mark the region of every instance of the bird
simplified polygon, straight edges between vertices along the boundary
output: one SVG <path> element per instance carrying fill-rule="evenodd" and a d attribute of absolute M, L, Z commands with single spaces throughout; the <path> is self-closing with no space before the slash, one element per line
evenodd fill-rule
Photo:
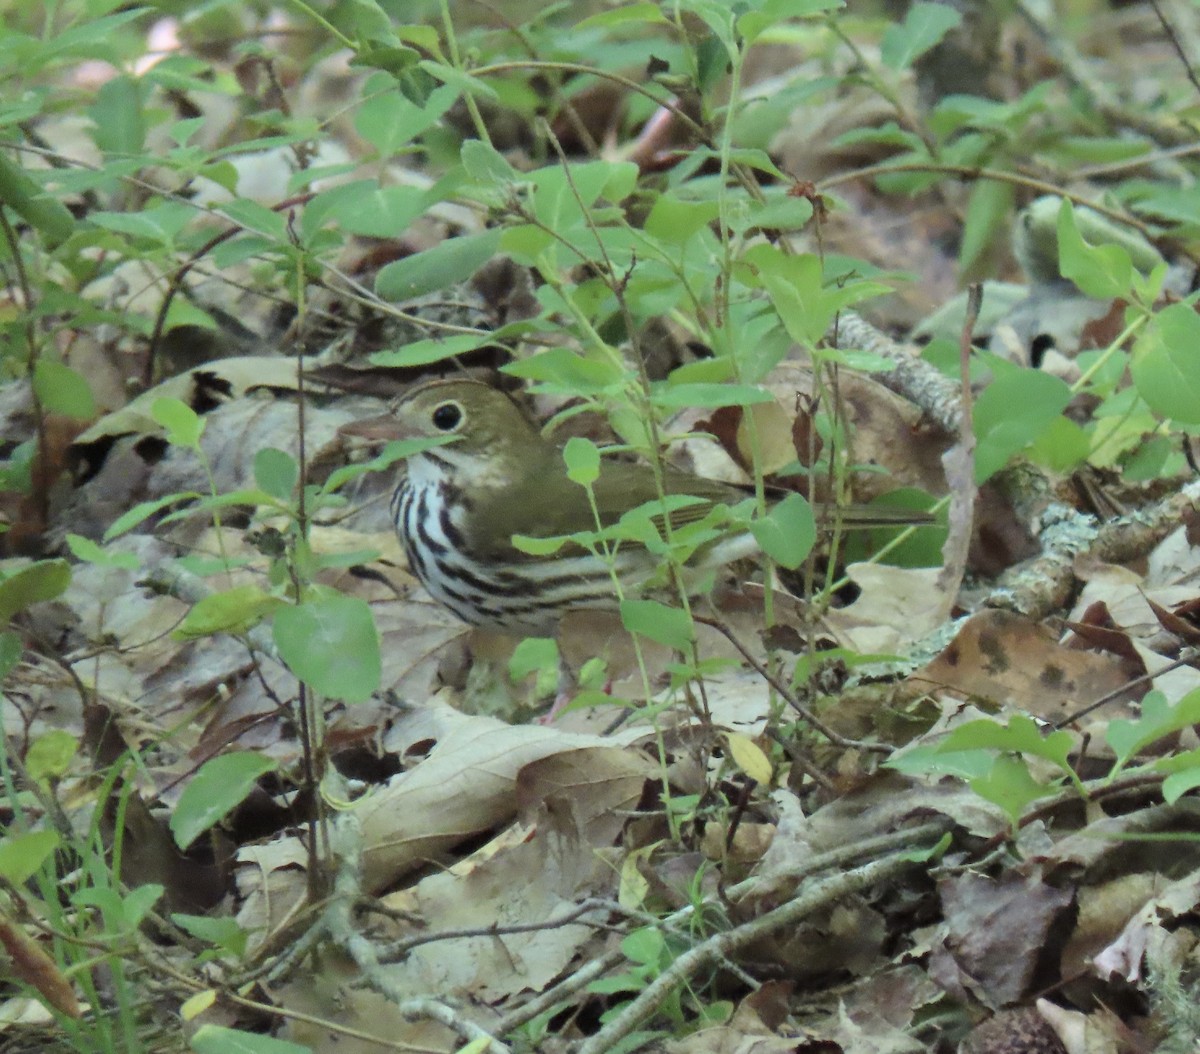
<path fill-rule="evenodd" d="M 541 539 L 568 537 L 615 524 L 623 515 L 661 497 L 653 467 L 604 457 L 590 493 L 569 478 L 561 450 L 505 392 L 480 380 L 453 378 L 422 382 L 401 396 L 386 415 L 346 426 L 342 431 L 378 440 L 449 437 L 451 441 L 411 455 L 390 500 L 391 517 L 411 569 L 432 598 L 467 624 L 519 636 L 552 636 L 562 616 L 573 608 L 618 608 L 614 574 L 626 593 L 653 579 L 663 560 L 647 547 L 625 539 L 610 547 L 607 559 L 586 539 L 567 543 L 551 556 L 535 555 L 514 545 L 514 536 Z M 660 478 L 663 493 L 672 496 L 669 514 L 672 532 L 700 522 L 720 504 L 734 506 L 748 496 L 735 486 L 664 466 Z M 745 528 L 707 533 L 687 564 L 690 582 L 704 581 L 703 573 L 755 551 L 756 543 Z M 837 510 L 846 526 L 875 526 L 928 521 L 920 513 L 848 505 Z M 661 509 L 651 520 L 661 536 L 666 531 Z"/>

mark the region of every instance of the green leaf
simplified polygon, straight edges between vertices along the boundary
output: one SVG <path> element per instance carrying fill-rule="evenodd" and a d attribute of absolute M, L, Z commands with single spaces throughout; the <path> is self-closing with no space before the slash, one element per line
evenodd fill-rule
<path fill-rule="evenodd" d="M 595 28 L 605 28 L 632 23 L 645 23 L 664 24 L 668 21 L 657 3 L 630 3 L 592 15 L 575 24 L 574 29 L 579 30 Z"/>
<path fill-rule="evenodd" d="M 141 564 L 136 554 L 125 552 L 110 552 L 89 539 L 70 533 L 66 537 L 68 548 L 77 559 L 103 567 L 118 567 L 127 570 L 136 570 Z"/>
<path fill-rule="evenodd" d="M 659 643 L 681 650 L 686 649 L 693 639 L 693 623 L 686 612 L 649 599 L 623 600 L 620 605 L 620 612 L 623 625 L 629 632 L 637 634 Z"/>
<path fill-rule="evenodd" d="M 215 825 L 246 799 L 263 775 L 278 768 L 277 762 L 254 751 L 241 751 L 212 758 L 204 763 L 185 787 L 168 823 L 180 849 L 187 849 L 198 836 Z"/>
<path fill-rule="evenodd" d="M 1056 787 L 1042 784 L 1033 777 L 1023 759 L 1005 754 L 997 757 L 987 775 L 971 780 L 969 785 L 975 793 L 999 806 L 1005 813 L 1015 829 L 1030 804 L 1058 793 Z"/>
<path fill-rule="evenodd" d="M 574 436 L 569 439 L 563 448 L 563 460 L 567 467 L 568 479 L 581 486 L 588 487 L 595 483 L 600 473 L 600 452 L 595 443 L 584 437 Z"/>
<path fill-rule="evenodd" d="M 437 80 L 456 89 L 460 92 L 469 94 L 495 102 L 499 98 L 495 90 L 483 80 L 457 68 L 430 60 L 422 60 L 419 64 L 420 68 Z"/>
<path fill-rule="evenodd" d="M 743 47 L 749 46 L 765 31 L 788 19 L 803 18 L 835 10 L 843 6 L 843 0 L 767 0 L 756 5 L 759 8 L 740 15 L 736 23 L 737 30 L 743 39 Z"/>
<path fill-rule="evenodd" d="M 43 866 L 60 844 L 60 836 L 54 831 L 46 830 L 24 833 L 9 833 L 0 839 L 0 875 L 9 883 L 15 886 L 21 886 Z"/>
<path fill-rule="evenodd" d="M 244 955 L 249 939 L 249 932 L 238 924 L 235 919 L 228 917 L 215 917 L 174 913 L 170 916 L 173 923 L 197 939 L 212 945 L 233 956 L 238 957 Z"/>
<path fill-rule="evenodd" d="M 1200 357 L 1196 354 L 1200 345 L 1200 318 L 1191 304 L 1177 303 L 1164 308 L 1152 318 L 1135 346 L 1130 368 L 1133 381 L 1138 392 L 1152 410 L 1163 417 L 1188 425 L 1200 424 Z"/>
<path fill-rule="evenodd" d="M 112 886 L 83 886 L 70 896 L 72 906 L 96 908 L 101 912 L 105 931 L 111 936 L 117 933 L 130 933 L 140 925 L 149 911 L 162 896 L 165 888 L 161 885 L 151 883 L 136 887 L 123 896 L 119 890 Z"/>
<path fill-rule="evenodd" d="M 1029 754 L 1047 759 L 1066 771 L 1070 769 L 1069 755 L 1073 747 L 1073 736 L 1065 731 L 1055 731 L 1044 734 L 1032 718 L 1022 715 L 1015 715 L 1005 724 L 989 719 L 979 719 L 956 727 L 938 746 L 938 752 L 951 753 L 976 749 L 989 749 Z"/>
<path fill-rule="evenodd" d="M 125 533 L 163 509 L 185 501 L 195 501 L 203 496 L 196 492 L 181 492 L 150 501 L 140 503 L 118 518 L 105 532 L 102 540 L 107 542 Z"/>
<path fill-rule="evenodd" d="M 1109 722 L 1105 736 L 1117 759 L 1115 771 L 1119 771 L 1139 752 L 1147 746 L 1167 736 L 1200 722 L 1200 689 L 1188 693 L 1172 706 L 1162 692 L 1155 690 L 1148 692 L 1141 702 L 1141 715 L 1135 720 L 1116 718 Z"/>
<path fill-rule="evenodd" d="M 10 630 L 0 631 L 0 678 L 6 677 L 20 660 L 23 653 L 23 643 L 19 634 Z"/>
<path fill-rule="evenodd" d="M 524 638 L 515 648 L 509 662 L 509 676 L 514 682 L 522 680 L 531 674 L 537 673 L 537 689 L 539 693 L 543 691 L 553 691 L 558 679 L 559 653 L 557 642 L 552 638 Z"/>
<path fill-rule="evenodd" d="M 467 139 L 462 144 L 460 155 L 463 166 L 472 179 L 489 186 L 501 186 L 517 182 L 520 177 L 510 163 L 493 146 L 477 139 Z"/>
<path fill-rule="evenodd" d="M 238 198 L 219 206 L 220 211 L 236 224 L 246 229 L 266 236 L 275 244 L 282 244 L 288 242 L 287 221 L 286 217 L 255 201 L 245 198 Z"/>
<path fill-rule="evenodd" d="M 96 406 L 88 383 L 77 371 L 61 363 L 39 357 L 34 369 L 33 388 L 45 410 L 80 420 L 90 420 L 96 416 Z"/>
<path fill-rule="evenodd" d="M 1006 230 L 1014 203 L 1015 189 L 1012 184 L 995 180 L 979 180 L 972 189 L 969 198 L 960 246 L 958 264 L 960 273 L 968 272 L 1002 231 Z"/>
<path fill-rule="evenodd" d="M 517 534 L 512 537 L 512 544 L 520 551 L 535 556 L 546 556 L 556 554 L 569 540 L 567 536 L 538 537 L 526 536 Z"/>
<path fill-rule="evenodd" d="M 299 467 L 295 459 L 289 454 L 279 449 L 268 447 L 257 452 L 254 461 L 254 475 L 257 485 L 268 494 L 285 503 L 291 499 L 299 478 Z"/>
<path fill-rule="evenodd" d="M 87 110 L 94 123 L 93 137 L 98 147 L 105 153 L 128 155 L 140 153 L 144 146 L 146 130 L 141 87 L 136 79 L 127 75 L 120 75 L 105 82 L 97 93 L 95 103 Z"/>
<path fill-rule="evenodd" d="M 30 225 L 43 233 L 52 247 L 68 239 L 75 229 L 76 221 L 64 204 L 44 190 L 19 167 L 0 152 L 0 203 L 8 206 Z"/>
<path fill-rule="evenodd" d="M 337 595 L 285 607 L 276 613 L 273 626 L 276 645 L 283 660 L 297 677 L 322 696 L 354 703 L 365 701 L 379 686 L 381 675 L 381 660 L 379 639 L 369 605 L 361 599 Z"/>
<path fill-rule="evenodd" d="M 421 104 L 416 103 L 397 86 L 397 81 L 387 74 L 377 74 L 372 76 L 364 87 L 354 120 L 356 130 L 385 159 L 390 158 L 424 132 L 436 125 L 458 96 L 454 88 L 436 87 Z"/>
<path fill-rule="evenodd" d="M 166 439 L 170 444 L 199 451 L 199 442 L 205 428 L 205 422 L 193 409 L 177 398 L 166 397 L 155 400 L 151 407 L 151 417 L 167 430 Z"/>
<path fill-rule="evenodd" d="M 750 525 L 750 530 L 765 554 L 782 567 L 792 569 L 799 567 L 810 553 L 816 539 L 816 528 L 812 508 L 802 495 L 793 492 L 771 509 L 765 517 L 754 521 Z"/>
<path fill-rule="evenodd" d="M 6 623 L 16 614 L 34 604 L 56 598 L 66 590 L 71 580 L 71 569 L 67 562 L 61 559 L 50 559 L 36 562 L 18 570 L 0 582 L 0 622 Z"/>
<path fill-rule="evenodd" d="M 765 389 L 749 385 L 702 383 L 681 383 L 656 387 L 653 396 L 655 404 L 665 408 L 693 407 L 708 408 L 731 406 L 746 406 L 774 402 L 774 395 Z"/>
<path fill-rule="evenodd" d="M 976 481 L 982 483 L 1004 467 L 1012 456 L 1030 446 L 1065 409 L 1071 398 L 1070 387 L 1060 379 L 1034 369 L 1021 369 L 998 377 L 979 395 L 974 412 L 974 429 L 978 442 L 976 454 Z"/>
<path fill-rule="evenodd" d="M 321 192 L 310 205 L 310 210 L 314 205 L 320 210 L 317 214 L 321 222 L 332 221 L 349 233 L 376 238 L 397 238 L 404 234 L 415 219 L 424 212 L 429 203 L 426 193 L 422 190 L 408 186 L 396 186 L 380 187 L 376 180 L 360 180 Z M 314 234 L 306 209 L 305 231 Z"/>
<path fill-rule="evenodd" d="M 399 349 L 375 352 L 368 356 L 368 361 L 374 365 L 391 368 L 421 366 L 437 363 L 483 346 L 494 339 L 493 334 L 489 332 L 476 335 L 462 334 L 416 341 Z"/>
<path fill-rule="evenodd" d="M 962 15 L 947 4 L 924 2 L 917 2 L 910 7 L 902 23 L 892 23 L 885 32 L 881 44 L 881 57 L 885 65 L 896 71 L 908 68 L 917 58 L 938 44 L 949 31 L 961 23 Z"/>
<path fill-rule="evenodd" d="M 660 195 L 654 203 L 645 221 L 645 232 L 667 245 L 683 246 L 699 231 L 706 228 L 719 215 L 720 207 L 716 200 L 701 200 L 697 201 L 679 198 L 675 191 L 666 191 Z"/>
<path fill-rule="evenodd" d="M 887 290 L 882 285 L 863 281 L 850 281 L 840 286 L 825 286 L 821 260 L 813 254 L 787 255 L 773 245 L 759 244 L 744 253 L 743 260 L 766 289 L 789 335 L 804 346 L 811 347 L 821 340 L 836 313 L 857 301 Z"/>
<path fill-rule="evenodd" d="M 75 736 L 65 730 L 53 729 L 38 736 L 30 745 L 25 758 L 25 769 L 30 778 L 40 783 L 61 779 L 69 771 L 71 762 L 79 751 L 79 742 Z"/>
<path fill-rule="evenodd" d="M 402 301 L 446 288 L 469 278 L 496 253 L 503 231 L 497 227 L 480 233 L 448 239 L 430 249 L 391 263 L 380 270 L 376 280 L 376 292 L 383 300 Z"/>
<path fill-rule="evenodd" d="M 1130 298 L 1133 278 L 1133 265 L 1129 252 L 1121 245 L 1111 244 L 1091 245 L 1085 241 L 1079 231 L 1070 200 L 1063 199 L 1058 214 L 1057 231 L 1060 273 L 1087 295 L 1100 299 Z"/>
<path fill-rule="evenodd" d="M 564 346 L 547 350 L 520 361 L 507 364 L 501 368 L 504 373 L 544 383 L 547 391 L 569 393 L 576 395 L 602 391 L 625 379 L 622 367 L 607 356 L 587 357 Z"/>
<path fill-rule="evenodd" d="M 266 593 L 258 585 L 248 584 L 211 594 L 198 601 L 172 633 L 173 638 L 179 640 L 193 639 L 222 632 L 242 633 L 258 623 L 272 611 L 286 605 L 282 599 Z"/>
<path fill-rule="evenodd" d="M 1200 765 L 1171 775 L 1163 781 L 1162 790 L 1164 801 L 1169 805 L 1173 804 L 1182 796 L 1200 785 Z"/>

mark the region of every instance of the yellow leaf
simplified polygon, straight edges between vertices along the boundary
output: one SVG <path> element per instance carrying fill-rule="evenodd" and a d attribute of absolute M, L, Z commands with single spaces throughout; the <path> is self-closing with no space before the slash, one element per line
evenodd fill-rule
<path fill-rule="evenodd" d="M 210 989 L 196 993 L 182 1004 L 180 1011 L 183 1020 L 190 1021 L 209 1008 L 215 1003 L 217 996 L 216 990 Z"/>
<path fill-rule="evenodd" d="M 771 786 L 773 771 L 769 758 L 750 738 L 735 733 L 725 733 L 732 759 L 742 772 L 760 784 Z"/>

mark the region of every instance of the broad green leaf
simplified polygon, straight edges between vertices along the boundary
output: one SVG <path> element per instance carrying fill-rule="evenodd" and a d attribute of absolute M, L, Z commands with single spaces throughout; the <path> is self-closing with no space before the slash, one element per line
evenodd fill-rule
<path fill-rule="evenodd" d="M 204 597 L 195 604 L 171 635 L 178 640 L 192 639 L 222 632 L 241 633 L 254 626 L 272 611 L 286 605 L 282 599 L 266 593 L 258 585 L 248 584 L 235 587 Z"/>
<path fill-rule="evenodd" d="M 647 23 L 664 24 L 668 22 L 659 5 L 655 3 L 630 3 L 592 15 L 575 24 L 575 30 L 598 28 L 609 28 L 630 23 Z"/>
<path fill-rule="evenodd" d="M 821 260 L 813 254 L 786 255 L 773 245 L 759 244 L 747 251 L 743 257 L 767 291 L 789 335 L 804 346 L 812 346 L 821 340 L 834 316 L 841 310 L 857 301 L 886 290 L 884 286 L 862 281 L 849 281 L 841 285 L 825 285 Z"/>
<path fill-rule="evenodd" d="M 656 199 L 645 221 L 645 232 L 665 244 L 681 246 L 719 216 L 719 203 L 714 200 L 689 200 L 678 197 L 675 191 L 665 191 Z"/>
<path fill-rule="evenodd" d="M 376 238 L 398 238 L 406 232 L 413 221 L 424 212 L 429 203 L 425 192 L 414 187 L 397 185 L 382 187 L 374 180 L 364 180 L 323 191 L 318 199 L 322 207 L 321 220 L 331 220 L 342 229 L 353 234 Z"/>
<path fill-rule="evenodd" d="M 45 410 L 80 420 L 89 420 L 96 416 L 96 407 L 89 385 L 83 376 L 69 366 L 49 359 L 39 358 L 34 369 L 33 388 Z"/>
<path fill-rule="evenodd" d="M 565 536 L 541 537 L 518 535 L 513 535 L 512 544 L 520 551 L 535 556 L 546 556 L 555 554 L 565 546 L 569 539 Z"/>
<path fill-rule="evenodd" d="M 20 660 L 23 653 L 23 643 L 20 635 L 12 630 L 0 631 L 0 678 L 6 677 Z"/>
<path fill-rule="evenodd" d="M 525 638 L 518 645 L 509 661 L 509 673 L 513 680 L 520 680 L 532 673 L 557 666 L 559 653 L 556 641 L 552 638 Z"/>
<path fill-rule="evenodd" d="M 93 137 L 100 150 L 106 153 L 130 155 L 138 153 L 143 149 L 146 131 L 141 88 L 136 79 L 128 75 L 120 75 L 105 82 L 97 93 L 95 101 L 88 111 L 95 125 Z"/>
<path fill-rule="evenodd" d="M 1032 775 L 1023 759 L 1007 755 L 1002 755 L 996 758 L 987 774 L 970 781 L 969 785 L 973 791 L 1001 808 L 1015 828 L 1031 803 L 1057 794 L 1057 786 L 1040 784 Z"/>
<path fill-rule="evenodd" d="M 1032 718 L 1022 715 L 1015 715 L 1005 724 L 989 719 L 979 719 L 956 727 L 938 746 L 938 751 L 950 753 L 975 749 L 986 749 L 1029 754 L 1047 759 L 1065 770 L 1069 768 L 1069 755 L 1073 747 L 1073 736 L 1065 731 L 1054 731 L 1044 734 Z"/>
<path fill-rule="evenodd" d="M 1200 345 L 1200 318 L 1191 304 L 1177 303 L 1164 308 L 1153 317 L 1136 344 L 1131 364 L 1131 374 L 1137 391 L 1153 411 L 1165 418 L 1189 425 L 1200 424 L 1200 356 L 1196 353 Z"/>
<path fill-rule="evenodd" d="M 66 590 L 71 580 L 71 570 L 68 563 L 60 558 L 35 562 L 16 571 L 0 582 L 0 623 L 6 623 L 16 614 L 34 604 L 56 598 Z"/>
<path fill-rule="evenodd" d="M 271 447 L 258 450 L 254 459 L 254 475 L 257 485 L 268 494 L 284 502 L 290 501 L 299 478 L 299 467 L 294 457 L 284 451 Z"/>
<path fill-rule="evenodd" d="M 376 74 L 369 79 L 363 90 L 361 103 L 355 111 L 355 129 L 385 159 L 394 156 L 421 134 L 436 125 L 458 96 L 457 89 L 443 86 L 434 88 L 422 105 L 418 105 L 397 86 L 397 82 L 390 74 Z"/>
<path fill-rule="evenodd" d="M 286 217 L 255 201 L 245 198 L 238 198 L 233 201 L 220 204 L 219 209 L 235 223 L 249 231 L 264 235 L 277 244 L 288 242 L 287 221 Z"/>
<path fill-rule="evenodd" d="M 74 735 L 62 729 L 53 729 L 39 735 L 30 745 L 24 760 L 25 769 L 31 779 L 41 783 L 51 780 L 59 780 L 69 772 L 71 762 L 79 751 L 79 741 Z"/>
<path fill-rule="evenodd" d="M 151 416 L 167 430 L 166 440 L 173 445 L 198 450 L 200 439 L 205 429 L 205 421 L 190 407 L 179 399 L 171 397 L 156 399 L 151 408 Z"/>
<path fill-rule="evenodd" d="M 976 453 L 976 481 L 982 483 L 1004 467 L 1012 456 L 1030 446 L 1065 409 L 1072 396 L 1068 385 L 1060 379 L 1037 370 L 1025 369 L 997 377 L 980 395 L 975 407 L 974 428 L 978 443 Z"/>
<path fill-rule="evenodd" d="M 1106 740 L 1116 755 L 1118 772 L 1145 747 L 1171 734 L 1200 723 L 1200 689 L 1190 692 L 1172 705 L 1160 691 L 1152 690 L 1141 700 L 1141 713 L 1137 719 L 1116 718 L 1109 722 L 1105 735 Z"/>
<path fill-rule="evenodd" d="M 277 762 L 254 751 L 240 751 L 213 758 L 203 764 L 185 787 L 171 815 L 169 826 L 179 847 L 184 850 L 201 834 L 211 828 L 243 802 L 263 775 L 278 768 Z"/>
<path fill-rule="evenodd" d="M 97 226 L 166 247 L 173 247 L 179 234 L 196 215 L 195 208 L 176 201 L 171 201 L 134 212 L 107 212 L 97 211 L 89 213 L 89 220 Z"/>
<path fill-rule="evenodd" d="M 186 932 L 200 940 L 217 947 L 234 956 L 240 956 L 244 953 L 249 941 L 249 932 L 241 926 L 232 918 L 174 913 L 170 916 L 172 922 Z"/>
<path fill-rule="evenodd" d="M 381 662 L 379 636 L 368 604 L 359 598 L 337 595 L 285 607 L 276 612 L 273 625 L 274 638 L 281 657 L 296 676 L 320 695 L 353 703 L 365 701 L 380 686 Z"/>
<path fill-rule="evenodd" d="M 798 197 L 784 194 L 774 197 L 761 205 L 754 205 L 750 210 L 748 216 L 749 224 L 753 227 L 762 229 L 801 230 L 812 220 L 813 206 L 811 201 L 804 197 Z"/>
<path fill-rule="evenodd" d="M 67 534 L 67 547 L 74 558 L 105 568 L 123 568 L 128 571 L 136 571 L 142 564 L 134 552 L 110 552 L 102 546 L 97 544 L 89 538 L 83 538 L 76 534 Z"/>
<path fill-rule="evenodd" d="M 968 273 L 980 257 L 1002 230 L 1006 230 L 1011 216 L 1015 192 L 1012 184 L 995 180 L 979 180 L 971 190 L 960 244 L 958 265 L 960 273 Z"/>
<path fill-rule="evenodd" d="M 622 623 L 626 630 L 662 644 L 682 650 L 688 647 L 693 639 L 694 627 L 686 612 L 649 599 L 622 600 L 620 607 Z"/>
<path fill-rule="evenodd" d="M 462 92 L 493 101 L 498 99 L 496 91 L 484 80 L 452 66 L 430 60 L 421 60 L 418 67 L 437 80 Z"/>
<path fill-rule="evenodd" d="M 765 31 L 789 19 L 809 17 L 841 8 L 844 0 L 767 0 L 755 5 L 757 9 L 742 14 L 737 18 L 736 26 L 745 47 L 750 45 Z"/>
<path fill-rule="evenodd" d="M 523 360 L 505 365 L 501 372 L 543 383 L 548 391 L 568 392 L 574 395 L 601 391 L 624 380 L 624 370 L 608 356 L 584 356 L 566 347 L 550 349 Z"/>
<path fill-rule="evenodd" d="M 695 407 L 710 408 L 730 406 L 745 406 L 774 402 L 774 395 L 765 389 L 749 385 L 694 383 L 681 383 L 655 387 L 653 395 L 655 404 L 667 408 Z"/>
<path fill-rule="evenodd" d="M 70 211 L 55 197 L 46 192 L 5 154 L 0 153 L 0 203 L 8 206 L 32 227 L 42 232 L 53 247 L 70 237 L 76 226 L 76 222 Z"/>
<path fill-rule="evenodd" d="M 944 752 L 939 749 L 940 745 L 924 744 L 909 748 L 885 762 L 885 766 L 906 774 L 921 775 L 950 775 L 966 780 L 984 777 L 991 770 L 996 754 L 988 749 L 977 749 L 954 752 Z"/>
<path fill-rule="evenodd" d="M 563 450 L 563 460 L 567 467 L 568 478 L 578 485 L 586 487 L 595 483 L 600 474 L 600 452 L 595 443 L 585 437 L 573 436 L 567 442 Z"/>
<path fill-rule="evenodd" d="M 163 895 L 164 887 L 153 882 L 133 888 L 124 894 L 114 886 L 83 886 L 69 896 L 72 906 L 98 909 L 103 917 L 104 930 L 110 935 L 117 933 L 130 933 L 140 925 L 154 905 Z"/>
<path fill-rule="evenodd" d="M 373 353 L 367 357 L 373 365 L 391 368 L 421 366 L 443 361 L 476 349 L 494 340 L 493 333 L 481 333 L 477 335 L 461 334 L 417 341 L 395 350 L 386 350 Z"/>
<path fill-rule="evenodd" d="M 0 874 L 8 883 L 18 887 L 22 885 L 44 865 L 60 844 L 60 837 L 56 832 L 48 830 L 20 833 L 10 831 L 0 838 Z"/>
<path fill-rule="evenodd" d="M 782 567 L 793 569 L 799 567 L 811 551 L 816 539 L 816 528 L 812 508 L 802 495 L 794 492 L 774 506 L 764 518 L 753 521 L 750 525 L 751 532 L 765 554 Z"/>
<path fill-rule="evenodd" d="M 949 31 L 961 23 L 963 15 L 947 4 L 924 2 L 917 2 L 910 7 L 902 23 L 892 23 L 885 32 L 881 44 L 881 57 L 886 66 L 898 71 L 908 68 L 917 58 L 938 44 Z"/>
<path fill-rule="evenodd" d="M 1130 296 L 1133 277 L 1133 264 L 1129 253 L 1122 245 L 1110 244 L 1090 245 L 1080 234 L 1071 202 L 1064 198 L 1059 209 L 1057 230 L 1060 274 L 1076 284 L 1083 293 L 1098 299 L 1111 299 Z"/>
<path fill-rule="evenodd" d="M 202 497 L 198 492 L 181 492 L 150 501 L 140 503 L 120 516 L 104 533 L 103 541 L 107 542 L 127 532 L 163 509 L 182 502 L 194 501 Z"/>
<path fill-rule="evenodd" d="M 448 239 L 430 249 L 391 263 L 380 270 L 376 280 L 376 293 L 385 300 L 403 301 L 437 290 L 443 290 L 469 278 L 496 253 L 502 233 L 502 229 L 496 228 L 474 234 Z"/>
<path fill-rule="evenodd" d="M 514 168 L 494 147 L 477 139 L 468 139 L 463 142 L 460 153 L 463 166 L 467 173 L 478 182 L 494 186 L 500 186 L 517 182 L 520 177 Z"/>

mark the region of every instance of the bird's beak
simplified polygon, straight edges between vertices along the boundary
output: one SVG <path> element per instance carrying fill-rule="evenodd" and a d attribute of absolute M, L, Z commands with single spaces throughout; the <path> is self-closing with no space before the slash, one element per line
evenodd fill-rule
<path fill-rule="evenodd" d="M 366 440 L 376 443 L 415 438 L 415 433 L 405 427 L 404 423 L 394 415 L 385 414 L 375 417 L 349 422 L 338 429 L 340 435 Z"/>

